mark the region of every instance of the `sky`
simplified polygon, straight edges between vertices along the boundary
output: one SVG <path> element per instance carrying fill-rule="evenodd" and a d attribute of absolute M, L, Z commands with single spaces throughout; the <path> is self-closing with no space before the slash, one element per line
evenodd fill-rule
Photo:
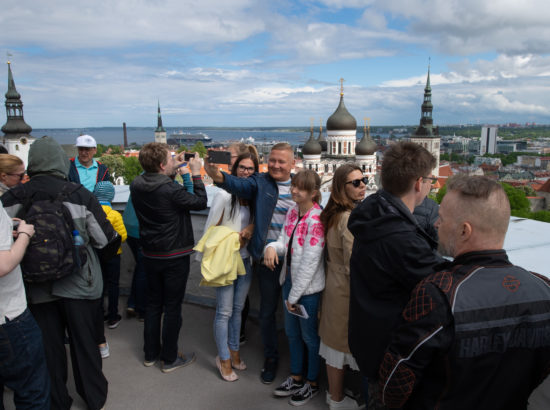
<path fill-rule="evenodd" d="M 156 108 L 159 101 L 165 127 L 208 126 L 303 126 L 324 124 L 339 104 L 340 78 L 344 79 L 345 105 L 360 125 L 369 117 L 371 125 L 413 125 L 419 122 L 427 71 L 430 63 L 434 124 L 441 125 L 461 124 L 550 123 L 550 8 L 545 0 L 274 0 L 3 0 L 0 18 L 0 56 L 10 60 L 16 86 L 23 98 L 25 121 L 34 128 L 61 128 L 107 126 L 156 126 Z M 7 64 L 2 70 L 5 79 L 3 93 L 7 90 Z M 0 120 L 6 122 L 3 109 Z"/>

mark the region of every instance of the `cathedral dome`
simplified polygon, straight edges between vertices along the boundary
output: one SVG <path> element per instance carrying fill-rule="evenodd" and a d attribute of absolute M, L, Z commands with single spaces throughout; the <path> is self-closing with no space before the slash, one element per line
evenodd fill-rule
<path fill-rule="evenodd" d="M 302 148 L 302 153 L 305 155 L 321 155 L 322 150 L 322 146 L 321 145 L 318 141 L 314 139 L 313 135 L 313 131 L 312 131 L 308 140 L 304 145 Z"/>
<path fill-rule="evenodd" d="M 345 131 L 356 130 L 357 126 L 356 120 L 349 112 L 345 106 L 342 93 L 339 105 L 335 112 L 328 118 L 326 125 L 326 129 L 329 131 Z"/>
<path fill-rule="evenodd" d="M 377 145 L 372 139 L 369 134 L 365 133 L 363 137 L 360 142 L 356 145 L 355 150 L 356 155 L 362 156 L 369 155 L 373 155 L 376 149 Z"/>

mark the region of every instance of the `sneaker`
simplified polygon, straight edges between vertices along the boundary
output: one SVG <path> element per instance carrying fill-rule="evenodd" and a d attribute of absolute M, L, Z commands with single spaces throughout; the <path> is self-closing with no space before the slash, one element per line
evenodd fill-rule
<path fill-rule="evenodd" d="M 109 329 L 114 329 L 118 327 L 122 318 L 121 317 L 120 315 L 116 315 L 118 316 L 114 319 L 112 319 L 108 320 L 107 324 Z"/>
<path fill-rule="evenodd" d="M 318 394 L 319 390 L 318 386 L 314 386 L 307 382 L 303 385 L 304 386 L 290 397 L 289 404 L 295 406 L 301 406 L 306 404 L 310 400 Z"/>
<path fill-rule="evenodd" d="M 271 384 L 274 380 L 276 376 L 277 371 L 278 363 L 276 359 L 266 359 L 264 363 L 264 367 L 262 368 L 260 377 L 263 384 Z"/>
<path fill-rule="evenodd" d="M 338 402 L 329 399 L 329 409 L 332 410 L 356 410 L 363 409 L 365 408 L 365 404 L 361 405 L 358 404 L 356 400 L 346 395 L 345 395 L 342 401 Z"/>
<path fill-rule="evenodd" d="M 184 367 L 194 362 L 196 358 L 196 354 L 192 352 L 185 354 L 180 354 L 173 363 L 169 364 L 163 363 L 161 371 L 164 373 L 168 373 L 180 368 Z"/>
<path fill-rule="evenodd" d="M 293 377 L 289 376 L 281 385 L 274 390 L 273 395 L 280 397 L 287 397 L 292 395 L 302 389 L 304 385 L 303 381 L 296 381 Z"/>
<path fill-rule="evenodd" d="M 105 346 L 99 346 L 99 348 L 100 354 L 102 359 L 105 359 L 109 357 L 110 356 L 110 352 L 108 343 L 105 343 Z"/>
<path fill-rule="evenodd" d="M 145 359 L 143 363 L 145 367 L 152 367 L 157 361 L 157 359 L 149 360 Z"/>

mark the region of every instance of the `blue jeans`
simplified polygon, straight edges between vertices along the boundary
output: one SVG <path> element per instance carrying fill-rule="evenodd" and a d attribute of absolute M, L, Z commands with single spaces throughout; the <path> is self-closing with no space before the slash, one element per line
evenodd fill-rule
<path fill-rule="evenodd" d="M 167 364 L 171 364 L 176 360 L 178 352 L 178 340 L 182 322 L 182 304 L 190 268 L 190 257 L 186 256 L 173 259 L 156 259 L 144 257 L 145 267 L 147 274 L 148 290 L 147 305 L 144 326 L 144 352 L 146 361 L 152 361 L 159 358 Z M 161 332 L 161 317 L 162 319 L 162 335 Z"/>
<path fill-rule="evenodd" d="M 130 295 L 128 299 L 128 307 L 134 308 L 139 316 L 145 318 L 146 303 L 147 277 L 144 266 L 142 250 L 139 243 L 139 239 L 128 236 L 127 241 L 134 257 L 135 262 Z"/>
<path fill-rule="evenodd" d="M 277 336 L 276 313 L 280 298 L 281 287 L 279 283 L 279 275 L 281 271 L 283 261 L 280 262 L 273 271 L 268 268 L 259 261 L 256 265 L 256 274 L 258 279 L 260 292 L 260 327 L 265 359 L 271 359 L 278 360 L 277 341 Z"/>
<path fill-rule="evenodd" d="M 14 401 L 17 409 L 50 409 L 50 380 L 45 357 L 41 331 L 29 310 L 27 308 L 22 314 L 0 326 L 0 385 L 4 384 L 14 391 Z M 4 408 L 1 402 L 0 408 Z M 0 403 L 2 398 L 0 395 Z"/>
<path fill-rule="evenodd" d="M 250 286 L 252 277 L 250 259 L 246 257 L 243 261 L 246 271 L 245 275 L 238 276 L 236 280 L 230 285 L 216 288 L 216 297 L 217 299 L 216 312 L 214 323 L 214 335 L 220 359 L 225 360 L 230 358 L 229 348 L 234 351 L 239 351 L 239 343 L 241 323 L 241 315 Z"/>
<path fill-rule="evenodd" d="M 108 261 L 101 264 L 102 273 L 103 277 L 104 291 L 107 290 L 108 300 L 107 320 L 116 320 L 118 316 L 119 283 L 120 275 L 120 265 L 121 259 L 120 255 L 117 255 Z"/>
<path fill-rule="evenodd" d="M 304 295 L 298 300 L 298 304 L 303 305 L 308 314 L 309 319 L 303 319 L 289 313 L 285 305 L 284 309 L 285 329 L 289 344 L 290 356 L 290 371 L 291 375 L 302 375 L 304 363 L 304 344 L 307 351 L 308 358 L 306 380 L 316 382 L 319 373 L 320 361 L 319 353 L 320 339 L 318 332 L 318 311 L 321 292 L 309 295 Z M 290 269 L 288 268 L 286 278 L 282 288 L 283 300 L 283 304 L 287 300 L 292 287 Z"/>

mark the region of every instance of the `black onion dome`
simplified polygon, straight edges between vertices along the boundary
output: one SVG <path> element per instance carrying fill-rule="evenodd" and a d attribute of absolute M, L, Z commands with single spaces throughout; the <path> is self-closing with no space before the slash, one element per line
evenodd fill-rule
<path fill-rule="evenodd" d="M 320 155 L 322 151 L 322 147 L 320 143 L 316 140 L 315 140 L 313 135 L 313 131 L 312 131 L 309 138 L 302 148 L 302 154 L 307 155 Z"/>
<path fill-rule="evenodd" d="M 364 134 L 363 138 L 360 141 L 357 145 L 356 144 L 355 151 L 356 155 L 362 156 L 367 155 L 373 155 L 377 147 L 377 145 L 368 134 Z"/>
<path fill-rule="evenodd" d="M 357 126 L 356 120 L 349 112 L 345 106 L 343 98 L 343 95 L 341 95 L 340 102 L 338 107 L 334 113 L 328 118 L 326 125 L 326 129 L 329 130 L 339 131 L 340 130 L 356 130 Z"/>

